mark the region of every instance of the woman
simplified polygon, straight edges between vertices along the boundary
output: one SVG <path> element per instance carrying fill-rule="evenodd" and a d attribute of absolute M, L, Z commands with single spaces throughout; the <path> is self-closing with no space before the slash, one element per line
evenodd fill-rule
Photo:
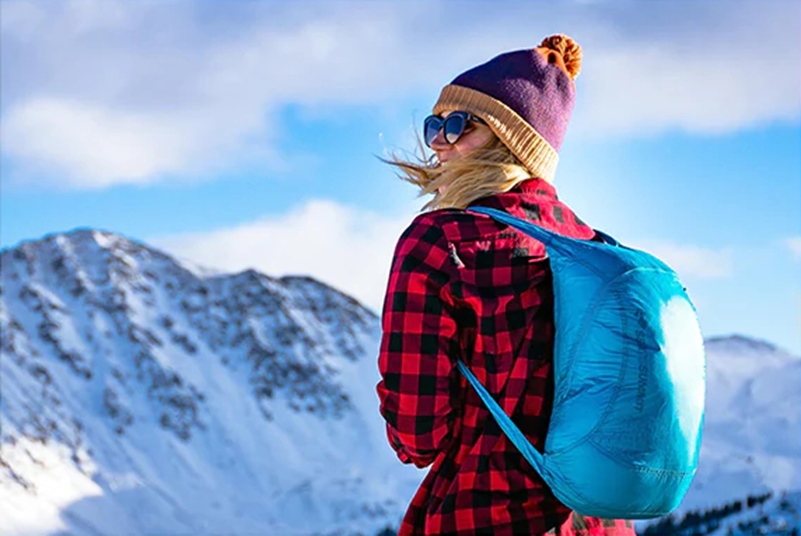
<path fill-rule="evenodd" d="M 403 462 L 432 467 L 412 500 L 400 529 L 400 534 L 538 534 L 635 535 L 630 522 L 582 517 L 560 503 L 503 433 L 454 364 L 462 359 L 538 449 L 542 450 L 553 399 L 552 353 L 554 333 L 551 276 L 543 245 L 487 218 L 462 210 L 472 205 L 498 208 L 568 236 L 592 240 L 595 233 L 558 200 L 552 182 L 559 150 L 575 98 L 574 82 L 581 63 L 581 48 L 566 36 L 550 36 L 537 49 L 509 52 L 462 74 L 444 89 L 424 127 L 424 141 L 436 155 L 430 160 L 392 161 L 404 178 L 434 197 L 403 233 L 396 248 L 383 311 L 379 366 L 382 377 L 377 389 L 390 443 Z"/>

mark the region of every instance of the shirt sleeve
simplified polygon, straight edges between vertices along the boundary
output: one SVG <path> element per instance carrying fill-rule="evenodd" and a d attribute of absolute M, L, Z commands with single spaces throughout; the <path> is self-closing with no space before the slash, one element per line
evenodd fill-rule
<path fill-rule="evenodd" d="M 446 450 L 452 436 L 453 412 L 452 396 L 457 372 L 455 364 L 459 351 L 452 301 L 446 291 L 452 264 L 449 254 L 448 243 L 441 228 L 428 217 L 417 218 L 401 237 L 396 248 L 383 309 L 379 367 L 382 378 L 377 387 L 381 413 L 386 421 L 388 439 L 401 461 L 423 467 L 431 464 L 439 453 Z"/>

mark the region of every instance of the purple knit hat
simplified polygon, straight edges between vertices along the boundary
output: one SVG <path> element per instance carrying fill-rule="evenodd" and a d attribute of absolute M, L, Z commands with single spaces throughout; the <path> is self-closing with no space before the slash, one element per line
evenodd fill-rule
<path fill-rule="evenodd" d="M 448 109 L 468 111 L 484 119 L 492 130 L 533 175 L 552 183 L 558 159 L 558 155 L 575 101 L 575 86 L 573 81 L 580 69 L 582 48 L 567 36 L 555 35 L 544 39 L 540 47 L 502 54 L 457 76 L 442 92 L 432 112 L 437 115 Z"/>

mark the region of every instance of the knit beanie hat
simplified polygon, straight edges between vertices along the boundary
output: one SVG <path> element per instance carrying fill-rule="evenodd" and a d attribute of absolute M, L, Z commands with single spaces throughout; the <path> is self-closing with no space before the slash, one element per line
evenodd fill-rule
<path fill-rule="evenodd" d="M 526 167 L 533 176 L 552 182 L 558 161 L 558 154 L 575 101 L 575 86 L 573 81 L 579 72 L 582 56 L 581 47 L 570 38 L 563 35 L 554 35 L 544 39 L 539 47 L 502 54 L 459 75 L 443 89 L 433 109 L 435 115 L 449 109 L 467 111 L 483 119 L 497 136 Z"/>

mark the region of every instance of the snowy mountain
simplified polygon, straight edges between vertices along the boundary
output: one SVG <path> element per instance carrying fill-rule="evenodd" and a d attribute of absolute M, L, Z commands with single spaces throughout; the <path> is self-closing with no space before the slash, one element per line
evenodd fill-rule
<path fill-rule="evenodd" d="M 253 271 L 220 275 L 183 264 L 161 252 L 110 233 L 82 230 L 25 243 L 0 253 L 0 533 L 5 534 L 373 534 L 396 526 L 423 473 L 398 462 L 386 443 L 375 394 L 379 318 L 351 298 L 313 279 L 294 277 L 275 279 Z M 658 530 L 676 529 L 682 522 L 686 533 L 714 533 L 725 528 L 748 530 L 798 521 L 801 479 L 801 360 L 767 343 L 739 336 L 708 339 L 708 391 L 707 416 L 698 475 L 678 513 Z M 767 497 L 749 508 L 747 497 Z M 699 519 L 719 522 L 699 526 Z"/>
<path fill-rule="evenodd" d="M 218 534 L 231 532 L 256 534 L 375 533 L 389 525 L 396 525 L 422 474 L 398 462 L 386 443 L 375 393 L 378 320 L 374 313 L 337 291 L 309 278 L 271 278 L 253 271 L 229 275 L 201 275 L 162 253 L 113 234 L 83 230 L 26 243 L 0 253 L 2 277 L 0 288 L 0 423 L 0 522 L 2 534 Z"/>
<path fill-rule="evenodd" d="M 739 336 L 707 340 L 707 393 L 706 416 L 699 469 L 685 503 L 693 508 L 718 506 L 724 501 L 741 498 L 749 493 L 759 493 L 771 490 L 801 490 L 801 372 L 801 360 L 767 343 Z"/>

